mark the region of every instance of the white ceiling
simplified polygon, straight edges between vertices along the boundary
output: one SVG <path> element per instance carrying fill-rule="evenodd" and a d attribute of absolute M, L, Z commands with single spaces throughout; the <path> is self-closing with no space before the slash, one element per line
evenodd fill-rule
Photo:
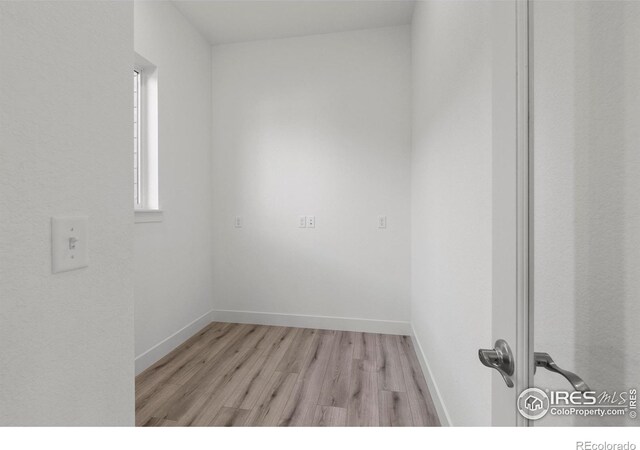
<path fill-rule="evenodd" d="M 414 5 L 413 0 L 345 0 L 341 1 L 325 0 L 252 1 L 248 0 L 222 1 L 214 0 L 205 1 L 173 0 L 174 4 L 195 27 L 213 44 L 227 43 L 308 35 L 406 24 L 410 23 Z"/>

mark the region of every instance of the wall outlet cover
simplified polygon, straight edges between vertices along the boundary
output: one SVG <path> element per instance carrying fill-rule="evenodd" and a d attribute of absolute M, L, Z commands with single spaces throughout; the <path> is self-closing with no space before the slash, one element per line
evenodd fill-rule
<path fill-rule="evenodd" d="M 52 218 L 51 223 L 52 251 L 52 272 L 56 273 L 74 270 L 88 266 L 88 216 L 57 216 Z"/>

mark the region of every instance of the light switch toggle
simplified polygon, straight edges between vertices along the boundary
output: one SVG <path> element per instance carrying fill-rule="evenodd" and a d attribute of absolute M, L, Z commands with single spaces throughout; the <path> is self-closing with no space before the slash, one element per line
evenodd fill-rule
<path fill-rule="evenodd" d="M 52 273 L 70 271 L 88 266 L 88 231 L 87 229 L 88 217 L 80 215 L 78 216 L 63 216 L 53 217 L 51 222 L 52 256 Z"/>

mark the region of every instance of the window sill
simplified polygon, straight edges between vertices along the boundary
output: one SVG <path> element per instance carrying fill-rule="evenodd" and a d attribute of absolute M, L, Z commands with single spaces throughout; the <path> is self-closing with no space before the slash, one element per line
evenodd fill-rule
<path fill-rule="evenodd" d="M 134 223 L 152 223 L 163 222 L 163 210 L 134 210 Z"/>

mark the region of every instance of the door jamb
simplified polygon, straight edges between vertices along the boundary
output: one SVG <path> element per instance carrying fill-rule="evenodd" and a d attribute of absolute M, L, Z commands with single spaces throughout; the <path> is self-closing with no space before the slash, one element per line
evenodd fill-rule
<path fill-rule="evenodd" d="M 533 230 L 533 155 L 532 72 L 532 0 L 517 0 L 516 7 L 516 89 L 517 141 L 516 145 L 517 215 L 517 270 L 517 308 L 517 333 L 516 354 L 521 356 L 516 362 L 516 373 L 521 375 L 516 377 L 516 389 L 518 393 L 533 386 Z M 517 413 L 517 426 L 530 426 L 531 422 Z"/>

